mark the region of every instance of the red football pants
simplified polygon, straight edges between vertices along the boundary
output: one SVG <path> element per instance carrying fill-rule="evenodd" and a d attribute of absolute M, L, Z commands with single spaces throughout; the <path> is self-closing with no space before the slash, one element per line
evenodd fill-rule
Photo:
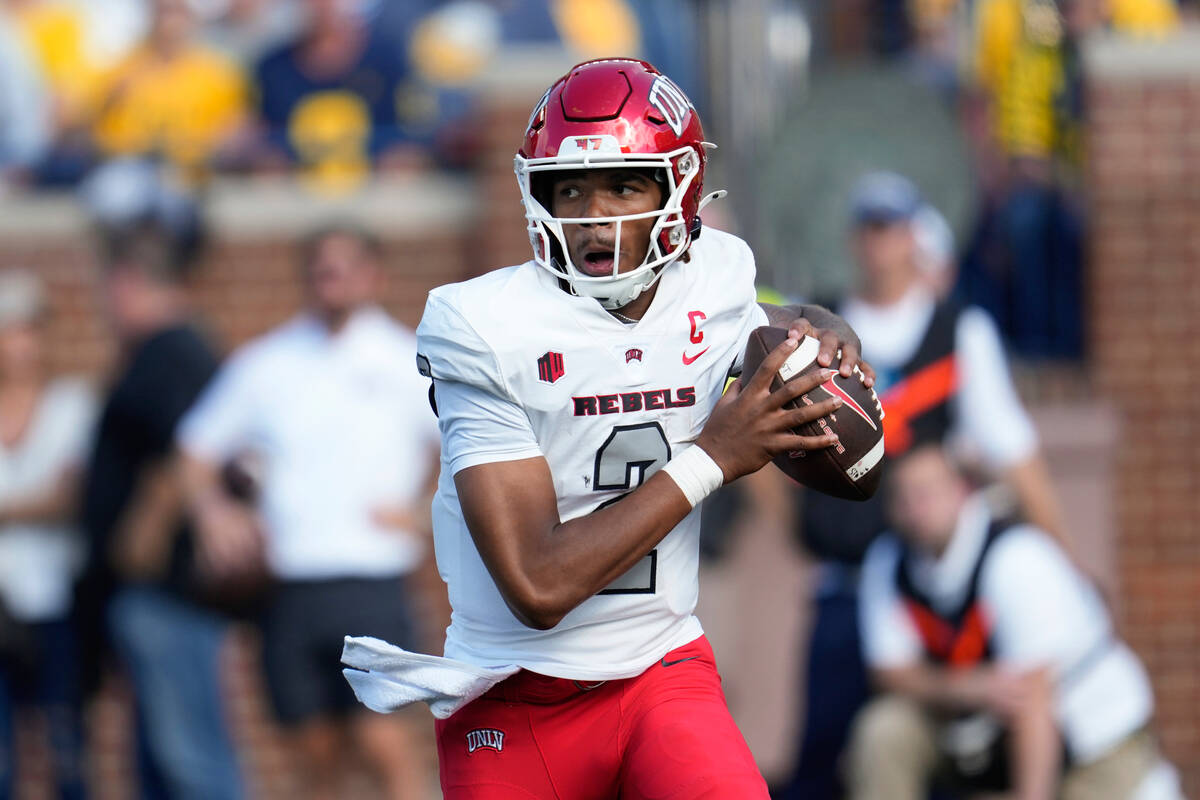
<path fill-rule="evenodd" d="M 447 800 L 766 800 L 766 785 L 741 734 L 728 711 L 710 645 L 704 636 L 671 652 L 636 678 L 588 684 L 521 671 L 436 725 L 442 789 Z"/>

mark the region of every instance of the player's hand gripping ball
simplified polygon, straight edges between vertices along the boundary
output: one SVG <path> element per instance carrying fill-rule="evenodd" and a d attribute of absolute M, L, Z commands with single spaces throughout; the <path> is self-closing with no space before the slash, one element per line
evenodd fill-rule
<path fill-rule="evenodd" d="M 788 407 L 816 404 L 836 394 L 844 403 L 836 412 L 794 429 L 797 435 L 814 436 L 836 433 L 840 440 L 834 445 L 823 449 L 779 454 L 773 461 L 784 472 L 802 485 L 836 497 L 855 500 L 866 500 L 873 496 L 880 483 L 884 451 L 883 410 L 875 391 L 865 385 L 861 371 L 856 366 L 851 377 L 834 376 L 820 386 L 788 403 Z M 772 379 L 771 391 L 778 389 L 786 382 L 822 368 L 816 361 L 819 349 L 819 340 L 806 336 Z M 788 337 L 787 329 L 764 326 L 752 331 L 746 346 L 743 369 L 743 376 L 753 376 L 767 355 Z M 837 369 L 837 361 L 829 367 Z"/>

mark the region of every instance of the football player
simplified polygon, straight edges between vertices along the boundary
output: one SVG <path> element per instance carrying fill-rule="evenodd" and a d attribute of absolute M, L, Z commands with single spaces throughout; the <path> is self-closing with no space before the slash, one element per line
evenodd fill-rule
<path fill-rule="evenodd" d="M 837 400 L 791 410 L 783 404 L 827 380 L 829 369 L 770 393 L 769 380 L 806 334 L 821 340 L 819 363 L 827 368 L 840 348 L 842 375 L 850 375 L 860 355 L 858 338 L 839 318 L 819 307 L 761 307 L 755 300 L 753 255 L 740 238 L 700 226 L 699 210 L 720 193 L 703 194 L 707 144 L 695 108 L 675 84 L 643 60 L 609 59 L 580 63 L 550 88 L 534 109 L 515 163 L 535 259 L 431 292 L 418 333 L 419 366 L 430 376 L 443 439 L 442 476 L 434 507 L 436 553 L 453 608 L 445 656 L 475 666 L 515 665 L 519 670 L 437 723 L 442 787 L 447 798 L 766 798 L 766 786 L 726 707 L 711 649 L 695 616 L 700 501 L 719 486 L 760 468 L 777 453 L 830 447 L 836 436 L 801 437 L 789 430 L 836 410 Z M 789 339 L 723 395 L 728 376 L 738 372 L 747 335 L 767 322 L 790 328 Z"/>

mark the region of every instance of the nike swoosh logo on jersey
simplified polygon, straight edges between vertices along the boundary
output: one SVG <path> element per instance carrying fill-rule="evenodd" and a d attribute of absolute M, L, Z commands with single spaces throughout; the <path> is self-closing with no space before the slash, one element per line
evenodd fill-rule
<path fill-rule="evenodd" d="M 705 353 L 706 353 L 709 348 L 707 347 L 690 357 L 684 352 L 682 355 L 682 361 L 684 365 L 690 365 Z"/>
<path fill-rule="evenodd" d="M 661 664 L 664 667 L 668 667 L 676 665 L 681 663 L 699 658 L 699 656 L 692 656 L 668 662 L 665 657 L 662 659 Z"/>

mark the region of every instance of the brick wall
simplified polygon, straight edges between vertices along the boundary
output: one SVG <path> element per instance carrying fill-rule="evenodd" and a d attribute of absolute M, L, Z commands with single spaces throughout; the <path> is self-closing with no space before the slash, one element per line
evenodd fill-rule
<path fill-rule="evenodd" d="M 1200 34 L 1193 33 L 1172 42 L 1132 43 L 1107 40 L 1093 42 L 1087 51 L 1089 114 L 1089 191 L 1092 207 L 1092 267 L 1089 293 L 1094 375 L 1100 387 L 1113 401 L 1119 413 L 1116 471 L 1116 556 L 1120 582 L 1122 631 L 1150 669 L 1158 702 L 1158 728 L 1169 755 L 1184 772 L 1191 796 L 1200 793 L 1200 532 L 1200 290 Z"/>

